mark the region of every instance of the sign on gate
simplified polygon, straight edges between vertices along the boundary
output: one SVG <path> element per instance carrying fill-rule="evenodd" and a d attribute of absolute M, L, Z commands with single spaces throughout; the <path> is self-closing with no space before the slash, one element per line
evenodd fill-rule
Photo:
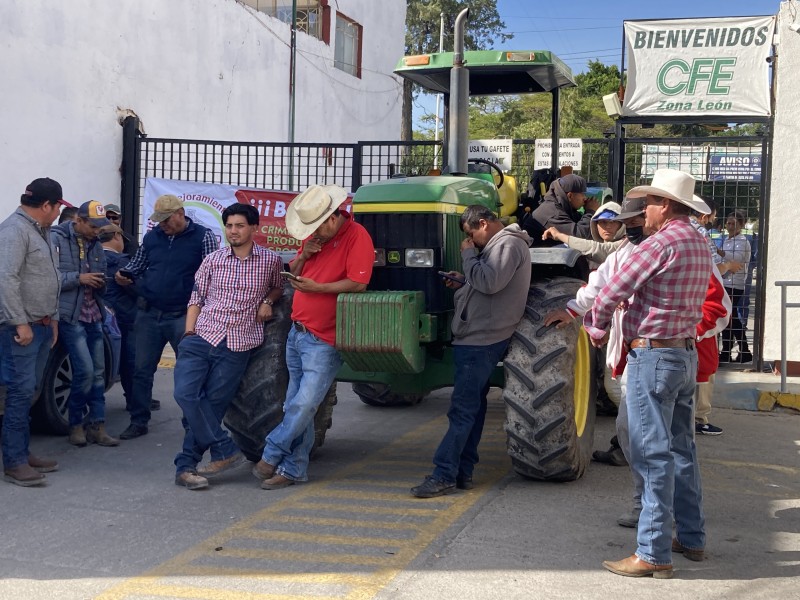
<path fill-rule="evenodd" d="M 643 145 L 642 150 L 642 177 L 652 177 L 657 169 L 670 169 L 683 171 L 690 174 L 694 178 L 698 180 L 706 180 L 708 161 L 708 148 L 704 146 L 654 145 Z"/>
<path fill-rule="evenodd" d="M 582 167 L 583 141 L 579 138 L 564 138 L 559 140 L 559 153 L 558 166 L 570 166 L 576 171 L 580 171 Z M 535 139 L 534 170 L 551 168 L 552 144 L 552 139 Z"/>
<path fill-rule="evenodd" d="M 749 148 L 714 148 L 710 149 L 709 166 L 709 181 L 743 181 L 760 182 L 762 167 L 762 151 L 760 147 L 751 147 Z"/>
<path fill-rule="evenodd" d="M 769 84 L 770 66 L 767 60 L 771 52 L 776 16 L 757 17 L 743 17 L 646 21 L 624 21 L 624 27 L 628 60 L 628 77 L 622 116 L 767 116 L 771 114 Z"/>
<path fill-rule="evenodd" d="M 469 140 L 468 157 L 487 160 L 496 164 L 504 171 L 511 169 L 512 163 L 512 156 L 513 140 L 509 139 L 484 139 L 480 140 Z"/>

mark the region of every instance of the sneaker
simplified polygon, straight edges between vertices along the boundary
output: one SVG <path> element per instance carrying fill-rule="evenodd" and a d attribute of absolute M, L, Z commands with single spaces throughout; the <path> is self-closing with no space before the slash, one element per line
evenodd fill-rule
<path fill-rule="evenodd" d="M 456 488 L 463 490 L 470 490 L 474 488 L 473 478 L 471 477 L 457 477 L 456 482 Z"/>
<path fill-rule="evenodd" d="M 198 469 L 196 474 L 206 478 L 212 478 L 242 465 L 245 461 L 244 455 L 240 452 L 236 452 L 235 454 L 225 459 L 210 462 L 204 467 Z"/>
<path fill-rule="evenodd" d="M 617 520 L 618 525 L 622 527 L 631 528 L 636 528 L 638 525 L 639 518 L 641 510 L 641 507 L 632 507 L 628 512 L 620 516 Z"/>
<path fill-rule="evenodd" d="M 119 439 L 124 440 L 128 440 L 136 438 L 147 434 L 148 430 L 147 426 L 140 425 L 131 423 L 119 436 Z"/>
<path fill-rule="evenodd" d="M 29 454 L 28 459 L 28 465 L 40 473 L 47 473 L 57 471 L 59 467 L 57 461 L 50 459 L 34 456 L 36 455 Z"/>
<path fill-rule="evenodd" d="M 695 430 L 696 434 L 708 435 L 713 436 L 721 435 L 724 431 L 722 429 L 709 423 L 704 424 L 700 423 L 695 423 Z"/>
<path fill-rule="evenodd" d="M 45 482 L 45 476 L 30 466 L 29 464 L 24 463 L 16 467 L 4 470 L 4 480 L 19 486 L 28 487 L 40 485 Z"/>
<path fill-rule="evenodd" d="M 455 483 L 449 483 L 438 480 L 431 476 L 426 476 L 426 477 L 422 484 L 411 489 L 411 494 L 418 498 L 431 498 L 454 493 L 456 489 Z"/>
<path fill-rule="evenodd" d="M 175 479 L 175 484 L 179 486 L 183 486 L 190 490 L 194 490 L 206 488 L 209 484 L 207 479 L 189 471 L 185 471 L 177 475 Z"/>

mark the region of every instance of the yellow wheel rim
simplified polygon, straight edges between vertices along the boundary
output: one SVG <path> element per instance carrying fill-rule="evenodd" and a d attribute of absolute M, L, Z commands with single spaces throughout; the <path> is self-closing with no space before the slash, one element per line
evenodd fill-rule
<path fill-rule="evenodd" d="M 576 344 L 576 348 L 574 368 L 574 415 L 576 426 L 577 434 L 580 439 L 583 435 L 587 420 L 589 408 L 589 402 L 594 400 L 589 398 L 592 374 L 590 371 L 591 364 L 589 342 L 588 336 L 584 329 L 580 328 Z"/>

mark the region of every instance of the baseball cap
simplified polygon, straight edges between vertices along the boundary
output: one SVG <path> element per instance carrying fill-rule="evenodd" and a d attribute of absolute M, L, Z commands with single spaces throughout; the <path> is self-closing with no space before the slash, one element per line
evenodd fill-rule
<path fill-rule="evenodd" d="M 122 211 L 118 204 L 109 203 L 104 205 L 105 210 L 106 214 L 112 212 L 117 214 L 118 215 L 122 215 Z"/>
<path fill-rule="evenodd" d="M 50 178 L 39 178 L 34 180 L 27 186 L 23 195 L 29 199 L 29 201 L 35 204 L 41 204 L 45 202 L 56 202 L 65 206 L 70 207 L 73 205 L 63 199 L 63 193 L 61 185 L 56 181 Z"/>
<path fill-rule="evenodd" d="M 86 219 L 93 225 L 100 227 L 108 226 L 110 223 L 105 215 L 105 207 L 98 201 L 93 200 L 83 203 L 78 210 L 78 217 L 81 218 Z"/>
<path fill-rule="evenodd" d="M 176 196 L 169 194 L 160 196 L 157 200 L 154 207 L 154 211 L 149 218 L 152 221 L 159 223 L 166 220 L 175 212 L 183 207 L 183 202 Z"/>
<path fill-rule="evenodd" d="M 129 239 L 128 237 L 121 228 L 114 224 L 110 224 L 100 228 L 98 231 L 98 238 L 101 242 L 106 242 L 112 239 L 114 235 L 118 233 L 122 235 L 124 239 Z"/>
<path fill-rule="evenodd" d="M 620 221 L 642 215 L 646 209 L 646 196 L 633 198 L 626 197 L 622 204 L 620 214 L 613 219 L 619 221 Z"/>
<path fill-rule="evenodd" d="M 569 174 L 557 180 L 565 193 L 575 192 L 576 193 L 586 193 L 587 189 L 586 181 L 583 177 L 573 174 Z"/>

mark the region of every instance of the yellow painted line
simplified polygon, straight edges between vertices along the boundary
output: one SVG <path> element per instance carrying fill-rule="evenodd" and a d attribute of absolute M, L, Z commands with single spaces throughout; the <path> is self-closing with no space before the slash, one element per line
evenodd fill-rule
<path fill-rule="evenodd" d="M 319 598 L 325 595 L 324 585 L 344 586 L 350 591 L 336 597 L 357 600 L 371 598 L 384 587 L 432 542 L 451 526 L 483 496 L 477 489 L 433 500 L 419 500 L 420 508 L 410 506 L 370 507 L 355 506 L 352 494 L 334 488 L 339 482 L 362 472 L 366 468 L 414 445 L 420 452 L 418 467 L 421 475 L 430 471 L 430 450 L 418 441 L 423 440 L 435 444 L 446 429 L 446 418 L 440 417 L 399 438 L 376 454 L 332 473 L 329 480 L 295 487 L 287 497 L 243 519 L 141 575 L 122 582 L 99 596 L 100 600 L 120 600 L 146 596 L 169 596 L 177 598 L 210 598 L 214 600 L 269 598 L 297 598 L 289 595 L 255 595 L 233 589 L 213 589 L 205 596 L 194 586 L 164 585 L 164 580 L 189 571 L 196 577 L 207 577 L 220 572 L 222 565 L 207 564 L 217 558 L 227 559 L 226 572 L 243 572 L 248 579 L 255 576 L 265 583 L 274 577 L 282 582 L 320 583 Z M 298 523 L 308 528 L 339 526 L 343 527 L 411 531 L 414 535 L 407 538 L 387 538 L 384 543 L 387 548 L 385 557 L 327 551 L 323 553 L 288 551 L 279 547 L 283 542 L 308 543 L 309 532 L 289 532 L 270 549 L 240 548 L 235 541 L 252 538 L 252 531 L 265 532 L 269 523 Z M 480 478 L 485 492 L 508 471 L 508 462 L 487 465 L 487 459 L 505 455 L 505 445 L 492 442 L 481 446 Z M 303 564 L 323 563 L 332 566 L 322 574 L 296 573 L 270 565 L 270 561 L 293 563 L 301 569 Z M 487 440 L 491 440 L 493 432 L 502 428 L 497 423 L 504 409 L 490 404 L 487 420 Z M 416 502 L 407 491 L 395 494 L 371 494 L 376 502 Z M 388 519 L 332 518 L 324 511 L 384 515 Z M 363 565 L 366 572 L 358 573 L 359 579 L 354 579 L 352 572 L 336 573 L 336 565 Z M 237 559 L 266 561 L 262 570 L 229 564 Z M 322 514 L 307 517 L 291 514 L 299 508 Z M 402 522 L 402 517 L 425 518 L 425 522 Z M 230 586 L 237 586 L 234 578 Z"/>
<path fill-rule="evenodd" d="M 266 530 L 251 531 L 243 532 L 239 535 L 246 538 L 269 541 L 275 540 L 284 541 L 307 542 L 319 544 L 329 544 L 375 546 L 386 548 L 394 543 L 402 544 L 405 540 L 390 539 L 381 537 L 336 535 Z"/>
<path fill-rule="evenodd" d="M 355 586 L 368 585 L 372 582 L 372 577 L 353 573 L 289 573 L 273 570 L 255 570 L 251 568 L 239 568 L 204 565 L 200 566 L 192 565 L 182 565 L 177 572 L 173 573 L 169 577 L 210 577 L 233 578 L 260 581 L 267 583 L 284 582 L 306 584 L 322 584 L 351 585 Z"/>
<path fill-rule="evenodd" d="M 166 359 L 161 359 L 157 366 L 160 368 L 174 368 L 175 364 L 175 359 L 168 359 L 164 358 Z"/>
<path fill-rule="evenodd" d="M 443 203 L 415 202 L 389 202 L 385 203 L 358 203 L 353 205 L 354 214 L 371 213 L 425 213 L 448 214 L 460 214 L 464 212 L 466 206 Z"/>
<path fill-rule="evenodd" d="M 229 600 L 233 598 L 240 600 L 308 600 L 308 595 L 280 594 L 266 594 L 241 591 L 236 591 L 234 596 L 229 590 L 188 586 L 166 585 L 161 584 L 148 587 L 147 595 L 174 598 L 198 599 L 207 600 Z M 334 600 L 335 596 L 315 596 L 314 600 Z"/>
<path fill-rule="evenodd" d="M 770 470 L 782 473 L 788 475 L 795 475 L 800 474 L 800 469 L 780 465 L 760 463 L 755 463 L 740 461 L 732 461 L 713 459 L 703 459 L 703 464 L 707 464 L 709 463 L 734 468 L 750 468 L 760 470 Z"/>
<path fill-rule="evenodd" d="M 326 499 L 331 498 L 345 499 L 359 501 L 374 500 L 379 501 L 408 504 L 415 502 L 419 503 L 420 500 L 414 498 L 407 493 L 400 497 L 396 494 L 342 490 L 329 488 L 318 494 L 318 496 Z M 425 505 L 437 507 L 446 508 L 453 502 L 449 500 L 452 496 L 444 496 L 439 498 L 424 500 Z"/>

